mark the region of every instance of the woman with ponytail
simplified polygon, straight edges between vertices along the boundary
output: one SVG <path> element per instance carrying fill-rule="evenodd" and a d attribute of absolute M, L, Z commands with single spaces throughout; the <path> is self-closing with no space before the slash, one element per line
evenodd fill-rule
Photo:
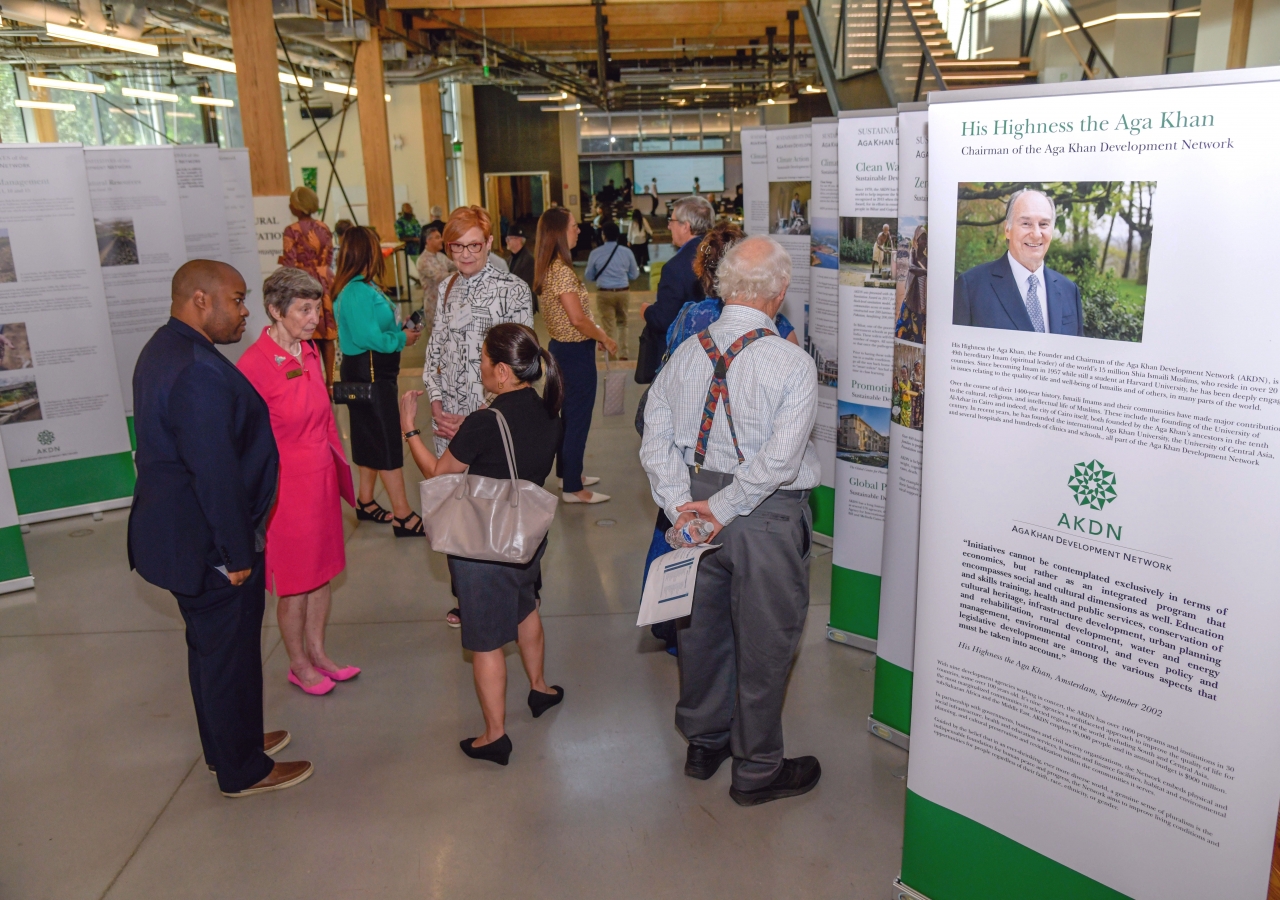
<path fill-rule="evenodd" d="M 473 653 L 473 676 L 485 723 L 484 734 L 461 741 L 461 749 L 469 756 L 506 765 L 513 745 L 505 732 L 506 664 L 502 646 L 516 640 L 531 687 L 527 702 L 535 718 L 563 700 L 564 688 L 547 685 L 543 675 L 544 637 L 538 609 L 541 580 L 540 561 L 547 547 L 545 538 L 529 563 L 519 565 L 448 556 L 448 566 L 461 613 L 462 646 Z M 559 366 L 527 325 L 505 322 L 490 328 L 483 339 L 480 372 L 485 391 L 494 395 L 489 407 L 501 412 L 510 429 L 519 478 L 541 485 L 551 472 L 561 432 L 560 411 L 565 389 Z M 468 471 L 475 475 L 504 479 L 510 476 L 497 418 L 485 407 L 464 418 L 444 453 L 438 458 L 423 441 L 416 420 L 420 391 L 408 391 L 400 400 L 401 426 L 412 457 L 425 478 Z M 532 385 L 545 377 L 541 398 Z"/>

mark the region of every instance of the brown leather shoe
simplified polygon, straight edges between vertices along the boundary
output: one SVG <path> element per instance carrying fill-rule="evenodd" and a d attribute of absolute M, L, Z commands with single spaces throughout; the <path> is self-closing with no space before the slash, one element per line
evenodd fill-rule
<path fill-rule="evenodd" d="M 275 763 L 271 772 L 263 779 L 250 787 L 237 792 L 220 792 L 225 796 L 231 798 L 239 798 L 267 792 L 285 789 L 301 783 L 311 776 L 314 770 L 313 764 L 307 761 L 295 761 Z"/>
<path fill-rule="evenodd" d="M 273 756 L 287 746 L 291 740 L 291 733 L 286 730 L 279 730 L 264 734 L 263 744 L 266 755 Z M 208 765 L 208 769 L 210 773 L 216 775 L 216 767 L 212 765 Z"/>

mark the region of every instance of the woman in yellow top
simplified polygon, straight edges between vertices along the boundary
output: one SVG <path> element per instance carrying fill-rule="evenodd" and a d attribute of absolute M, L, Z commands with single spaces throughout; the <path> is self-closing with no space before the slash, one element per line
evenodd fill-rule
<path fill-rule="evenodd" d="M 556 464 L 557 474 L 562 480 L 562 500 L 567 503 L 600 503 L 610 499 L 609 495 L 585 490 L 585 481 L 596 482 L 582 477 L 584 455 L 597 389 L 595 346 L 597 342 L 609 353 L 617 354 L 617 345 L 593 320 L 585 287 L 572 268 L 571 250 L 577 243 L 579 227 L 570 210 L 554 206 L 543 213 L 537 226 L 534 290 L 551 339 L 547 347 L 560 369 L 564 384 L 562 411 L 564 427 Z"/>

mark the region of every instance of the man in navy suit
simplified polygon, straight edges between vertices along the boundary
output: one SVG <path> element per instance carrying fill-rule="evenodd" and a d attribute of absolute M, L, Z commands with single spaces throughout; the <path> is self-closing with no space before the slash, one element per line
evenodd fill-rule
<path fill-rule="evenodd" d="M 711 204 L 703 197 L 689 196 L 674 202 L 669 226 L 673 243 L 679 251 L 664 264 L 653 304 L 642 306 L 641 312 L 645 322 L 645 341 L 649 345 L 645 355 L 638 363 L 636 377 L 637 383 L 650 383 L 655 376 L 657 366 L 666 350 L 666 333 L 684 305 L 704 299 L 704 293 L 693 270 L 693 261 L 703 237 L 714 224 L 715 214 Z"/>
<path fill-rule="evenodd" d="M 171 284 L 171 319 L 154 334 L 139 355 L 133 378 L 137 478 L 128 531 L 129 562 L 146 581 L 173 592 L 186 625 L 189 676 L 204 757 L 225 796 L 240 797 L 288 787 L 307 779 L 313 770 L 310 762 L 273 763 L 270 756 L 290 741 L 288 731 L 263 733 L 263 688 L 260 643 L 265 598 L 263 556 L 266 521 L 275 500 L 279 461 L 267 405 L 240 371 L 220 354 L 214 345 L 239 342 L 248 316 L 245 281 L 233 267 L 209 260 L 192 260 L 178 269 Z"/>
<path fill-rule="evenodd" d="M 980 327 L 1083 336 L 1083 313 L 1079 288 L 1065 276 L 1044 266 L 1043 262 L 1053 237 L 1056 213 L 1053 201 L 1044 192 L 1025 188 L 1015 193 L 1008 204 L 1004 227 L 1008 253 L 993 262 L 973 267 L 957 277 L 953 306 L 953 324 Z"/>

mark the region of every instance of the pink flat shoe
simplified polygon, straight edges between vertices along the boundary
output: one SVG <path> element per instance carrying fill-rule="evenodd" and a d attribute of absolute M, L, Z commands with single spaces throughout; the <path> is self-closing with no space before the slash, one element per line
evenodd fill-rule
<path fill-rule="evenodd" d="M 306 687 L 291 669 L 288 674 L 288 678 L 289 682 L 303 690 L 307 694 L 315 696 L 322 696 L 332 691 L 335 686 L 335 682 L 330 678 L 326 676 L 323 681 L 313 687 Z"/>
<path fill-rule="evenodd" d="M 344 682 L 353 679 L 362 672 L 361 668 L 354 666 L 345 666 L 336 671 L 332 671 L 316 666 L 316 670 L 336 682 Z"/>

